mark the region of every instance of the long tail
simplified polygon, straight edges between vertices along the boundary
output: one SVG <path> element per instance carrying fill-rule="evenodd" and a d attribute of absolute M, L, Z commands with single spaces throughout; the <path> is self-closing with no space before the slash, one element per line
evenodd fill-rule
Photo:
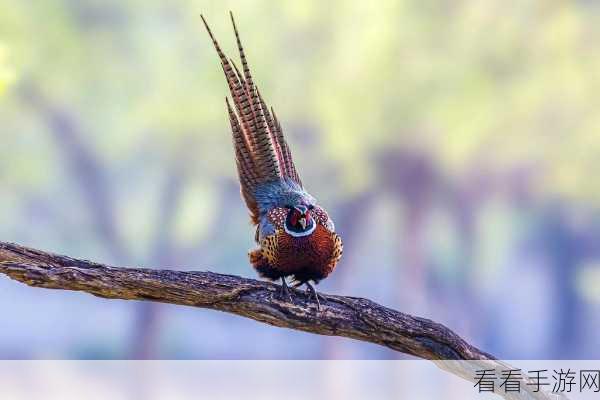
<path fill-rule="evenodd" d="M 258 209 L 254 195 L 257 186 L 261 184 L 288 178 L 302 186 L 300 178 L 294 165 L 290 149 L 285 139 L 279 122 L 273 110 L 269 110 L 253 80 L 235 22 L 232 13 L 230 13 L 242 66 L 242 73 L 238 69 L 233 60 L 227 58 L 220 47 L 205 19 L 201 16 L 203 22 L 213 43 L 220 60 L 229 88 L 233 103 L 233 108 L 226 98 L 226 103 L 230 121 L 236 160 L 242 195 L 250 211 L 254 222 L 258 222 Z"/>

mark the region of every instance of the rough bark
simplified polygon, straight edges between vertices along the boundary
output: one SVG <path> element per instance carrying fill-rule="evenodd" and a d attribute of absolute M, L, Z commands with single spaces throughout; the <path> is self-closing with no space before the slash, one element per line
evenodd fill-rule
<path fill-rule="evenodd" d="M 409 315 L 387 308 L 367 299 L 343 296 L 325 295 L 327 301 L 321 301 L 321 310 L 317 311 L 315 304 L 304 291 L 292 290 L 294 304 L 279 299 L 279 286 L 271 283 L 229 275 L 207 272 L 186 272 L 180 271 L 114 267 L 54 254 L 0 241 L 0 272 L 13 279 L 34 287 L 81 291 L 104 298 L 113 299 L 151 301 L 212 309 L 234 314 L 278 327 L 288 328 L 322 335 L 339 336 L 378 344 L 400 352 L 424 359 L 434 360 L 442 368 L 473 382 L 474 369 L 507 367 L 492 356 L 471 345 L 445 326 L 430 320 Z M 501 394 L 508 398 L 551 398 L 543 393 L 532 393 L 526 387 L 522 393 Z M 451 360 L 473 360 L 473 363 L 458 363 Z"/>

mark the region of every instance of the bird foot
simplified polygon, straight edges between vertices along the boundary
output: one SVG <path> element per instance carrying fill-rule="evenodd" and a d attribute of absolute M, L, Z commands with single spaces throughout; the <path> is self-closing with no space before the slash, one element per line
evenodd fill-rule
<path fill-rule="evenodd" d="M 325 302 L 328 300 L 322 295 L 318 293 L 315 289 L 309 282 L 305 282 L 307 292 L 309 292 L 309 296 L 313 298 L 316 304 L 316 307 L 317 311 L 320 311 L 320 302 L 319 298 L 320 298 Z"/>
<path fill-rule="evenodd" d="M 284 277 L 281 278 L 282 282 L 281 287 L 279 295 L 282 301 L 287 301 L 290 303 L 295 304 L 292 297 L 288 286 Z"/>

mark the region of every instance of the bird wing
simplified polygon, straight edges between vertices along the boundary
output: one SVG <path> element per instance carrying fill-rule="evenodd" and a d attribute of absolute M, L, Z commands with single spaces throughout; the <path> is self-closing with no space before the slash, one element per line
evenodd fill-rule
<path fill-rule="evenodd" d="M 269 109 L 253 81 L 236 25 L 232 13 L 230 13 L 242 66 L 241 73 L 233 61 L 225 56 L 203 16 L 201 17 L 219 57 L 229 88 L 233 103 L 233 108 L 226 97 L 226 103 L 230 121 L 238 173 L 242 195 L 251 214 L 252 221 L 257 224 L 259 220 L 259 212 L 255 194 L 256 189 L 260 184 L 286 179 L 290 179 L 302 187 L 301 181 L 295 167 L 289 147 L 283 135 L 282 129 L 273 109 Z"/>

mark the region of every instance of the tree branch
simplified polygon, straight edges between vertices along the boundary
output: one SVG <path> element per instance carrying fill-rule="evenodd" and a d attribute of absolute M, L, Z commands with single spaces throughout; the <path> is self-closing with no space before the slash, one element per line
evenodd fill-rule
<path fill-rule="evenodd" d="M 279 286 L 271 283 L 229 275 L 207 272 L 184 272 L 180 271 L 114 267 L 54 254 L 0 241 L 0 272 L 13 279 L 34 287 L 81 291 L 108 299 L 143 300 L 206 308 L 234 314 L 278 327 L 288 328 L 322 335 L 339 336 L 378 344 L 409 355 L 430 360 L 478 360 L 466 369 L 465 363 L 437 362 L 440 367 L 473 382 L 474 369 L 498 364 L 494 357 L 472 346 L 445 326 L 430 320 L 409 315 L 387 308 L 367 299 L 341 296 L 326 295 L 319 313 L 304 291 L 292 290 L 295 305 L 278 299 Z M 543 392 L 530 393 L 526 390 L 522 393 L 504 397 L 511 398 L 547 398 Z"/>

